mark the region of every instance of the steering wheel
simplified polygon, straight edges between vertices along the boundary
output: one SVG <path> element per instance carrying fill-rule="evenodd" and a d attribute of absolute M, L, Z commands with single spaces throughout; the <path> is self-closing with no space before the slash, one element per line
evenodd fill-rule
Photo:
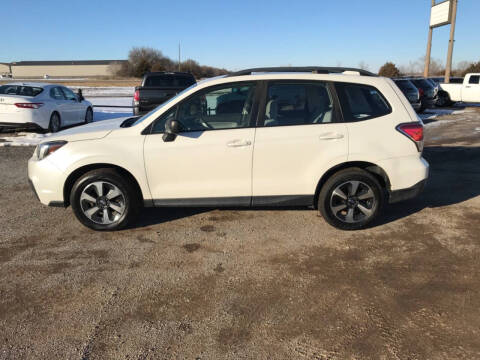
<path fill-rule="evenodd" d="M 198 121 L 200 124 L 201 125 L 206 128 L 208 129 L 212 129 L 210 130 L 214 129 L 211 125 L 205 122 L 201 116 L 198 120 Z"/>

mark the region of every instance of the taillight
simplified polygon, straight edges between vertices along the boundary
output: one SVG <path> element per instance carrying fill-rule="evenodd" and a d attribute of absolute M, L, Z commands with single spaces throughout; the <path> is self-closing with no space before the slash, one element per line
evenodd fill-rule
<path fill-rule="evenodd" d="M 418 89 L 420 97 L 423 97 L 424 95 L 424 90 L 421 88 Z"/>
<path fill-rule="evenodd" d="M 407 123 L 399 124 L 396 128 L 397 130 L 406 136 L 413 141 L 416 145 L 418 150 L 422 152 L 423 146 L 423 137 L 424 139 L 423 130 L 423 125 L 420 123 L 414 122 L 416 123 Z"/>
<path fill-rule="evenodd" d="M 43 103 L 15 103 L 15 106 L 19 108 L 36 109 L 37 109 L 44 105 Z"/>
<path fill-rule="evenodd" d="M 136 90 L 134 94 L 134 99 L 135 101 L 139 101 L 140 99 L 139 90 Z"/>

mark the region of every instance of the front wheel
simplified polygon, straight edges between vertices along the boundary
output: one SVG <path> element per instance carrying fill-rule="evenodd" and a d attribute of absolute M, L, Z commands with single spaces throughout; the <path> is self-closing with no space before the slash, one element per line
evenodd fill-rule
<path fill-rule="evenodd" d="M 324 218 L 330 225 L 343 230 L 355 230 L 363 228 L 377 217 L 383 206 L 385 197 L 383 188 L 375 177 L 366 171 L 359 168 L 350 168 L 338 172 L 331 177 L 324 185 L 319 195 L 318 206 L 320 212 Z"/>
<path fill-rule="evenodd" d="M 140 202 L 139 195 L 130 181 L 121 176 L 114 169 L 97 169 L 86 173 L 76 181 L 72 189 L 70 197 L 70 201 L 73 210 L 78 220 L 84 225 L 95 230 L 118 230 L 123 228 L 132 223 L 138 214 L 140 207 Z"/>
<path fill-rule="evenodd" d="M 93 112 L 92 108 L 88 107 L 90 108 L 87 108 L 85 116 L 85 120 L 84 123 L 87 124 L 92 122 L 93 120 Z"/>

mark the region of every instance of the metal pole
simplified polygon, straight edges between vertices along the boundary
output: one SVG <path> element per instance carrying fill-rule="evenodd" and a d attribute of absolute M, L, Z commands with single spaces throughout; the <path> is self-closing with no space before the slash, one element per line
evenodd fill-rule
<path fill-rule="evenodd" d="M 181 62 L 181 51 L 180 44 L 179 42 L 178 53 L 178 71 L 182 70 L 180 69 L 181 65 L 180 66 Z"/>
<path fill-rule="evenodd" d="M 432 38 L 433 29 L 429 24 L 429 30 L 427 46 L 427 50 L 425 58 L 424 77 L 428 77 L 429 75 L 429 71 L 431 54 Z M 431 0 L 431 6 L 433 7 L 435 4 L 435 0 Z"/>
<path fill-rule="evenodd" d="M 454 35 L 455 31 L 456 19 L 457 6 L 458 0 L 451 0 L 452 2 L 452 17 L 450 31 L 450 35 L 448 51 L 446 68 L 445 75 L 445 83 L 449 83 L 450 79 L 452 63 L 453 48 L 454 42 Z"/>

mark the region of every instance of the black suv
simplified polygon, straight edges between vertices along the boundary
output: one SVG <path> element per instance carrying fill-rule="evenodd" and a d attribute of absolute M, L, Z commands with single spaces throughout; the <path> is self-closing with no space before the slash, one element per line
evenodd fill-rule
<path fill-rule="evenodd" d="M 134 98 L 132 102 L 134 115 L 140 115 L 148 112 L 152 110 L 169 99 L 190 86 L 196 83 L 196 81 L 192 74 L 183 72 L 151 72 L 144 75 L 141 85 L 135 88 Z"/>
<path fill-rule="evenodd" d="M 393 80 L 398 87 L 409 101 L 415 111 L 418 112 L 421 110 L 420 92 L 419 91 L 415 85 L 409 80 L 405 79 L 393 79 Z"/>
<path fill-rule="evenodd" d="M 412 78 L 408 80 L 410 80 L 417 88 L 420 94 L 421 107 L 418 112 L 423 112 L 426 108 L 430 108 L 434 107 L 437 101 L 437 95 L 438 89 L 430 83 L 430 82 L 423 78 Z"/>

